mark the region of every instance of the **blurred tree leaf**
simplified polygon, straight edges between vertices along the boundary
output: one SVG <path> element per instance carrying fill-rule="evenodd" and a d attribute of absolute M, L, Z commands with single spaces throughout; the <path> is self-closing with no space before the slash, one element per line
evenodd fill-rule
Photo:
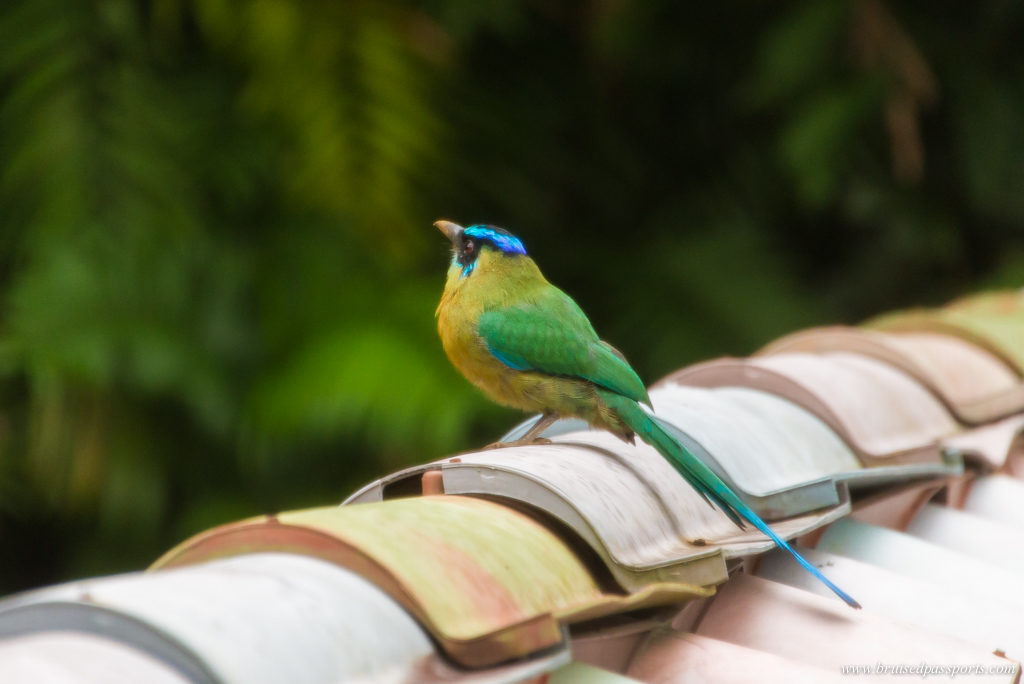
<path fill-rule="evenodd" d="M 848 26 L 850 6 L 846 0 L 816 0 L 811 2 L 798 3 L 769 26 L 760 39 L 753 81 L 751 85 L 753 98 L 764 104 L 783 102 L 829 80 L 829 72 L 835 69 Z"/>
<path fill-rule="evenodd" d="M 253 422 L 257 430 L 275 438 L 303 435 L 328 438 L 358 429 L 368 430 L 372 442 L 390 448 L 416 443 L 420 459 L 455 445 L 457 435 L 464 429 L 464 418 L 476 397 L 467 384 L 448 373 L 441 373 L 435 359 L 436 349 L 415 343 L 399 330 L 365 324 L 358 329 L 340 329 L 310 340 L 280 371 L 269 373 L 254 395 Z"/>
<path fill-rule="evenodd" d="M 853 167 L 851 156 L 855 153 L 859 131 L 863 129 L 866 119 L 878 110 L 882 94 L 880 83 L 871 79 L 864 79 L 859 84 L 816 93 L 796 114 L 783 131 L 780 140 L 780 154 L 787 170 L 791 173 L 801 200 L 813 208 L 819 208 L 834 200 L 841 180 Z"/>
<path fill-rule="evenodd" d="M 979 214 L 1021 225 L 1024 220 L 1024 158 L 1020 154 L 1024 149 L 1024 129 L 1020 125 L 1020 114 L 1024 109 L 1024 92 L 1018 83 L 993 83 L 983 76 L 977 78 L 972 85 L 972 97 L 968 98 L 958 119 L 959 149 L 964 165 L 964 178 L 972 206 Z"/>

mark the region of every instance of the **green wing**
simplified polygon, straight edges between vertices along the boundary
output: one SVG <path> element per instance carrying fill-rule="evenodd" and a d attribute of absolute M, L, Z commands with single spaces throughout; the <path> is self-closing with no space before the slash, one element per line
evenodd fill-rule
<path fill-rule="evenodd" d="M 479 318 L 478 332 L 494 356 L 507 366 L 519 370 L 532 370 L 552 375 L 582 378 L 639 402 L 650 403 L 646 390 L 640 378 L 621 355 L 609 345 L 600 340 L 586 316 L 576 303 L 562 291 L 549 285 L 525 302 L 485 313 Z"/>

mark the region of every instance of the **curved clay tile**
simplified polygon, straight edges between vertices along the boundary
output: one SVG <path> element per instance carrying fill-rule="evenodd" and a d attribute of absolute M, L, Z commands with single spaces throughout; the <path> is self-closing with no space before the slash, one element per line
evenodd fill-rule
<path fill-rule="evenodd" d="M 629 596 L 604 593 L 576 555 L 546 527 L 509 508 L 483 500 L 454 496 L 437 496 L 307 510 L 257 518 L 216 528 L 186 541 L 163 556 L 154 567 L 163 568 L 263 550 L 286 551 L 319 557 L 353 570 L 378 586 L 416 617 L 454 662 L 466 667 L 484 667 L 565 647 L 559 620 L 581 620 L 640 607 L 670 603 L 708 595 L 712 590 L 686 584 L 651 585 Z"/>
<path fill-rule="evenodd" d="M 947 585 L 941 585 L 921 578 L 911 577 L 874 565 L 817 549 L 801 550 L 809 561 L 820 567 L 828 567 L 831 578 L 843 587 L 851 587 L 866 610 L 900 622 L 936 631 L 980 646 L 990 652 L 1001 648 L 1011 657 L 1019 660 L 1024 654 L 1024 624 L 1020 619 L 1020 607 L 991 597 L 981 597 Z M 819 583 L 810 577 L 808 582 L 784 555 L 772 552 L 762 558 L 757 571 L 759 577 L 784 584 L 829 598 L 830 594 L 818 590 Z M 987 578 L 978 575 L 973 582 L 984 583 Z M 971 582 L 970 577 L 965 577 L 965 585 Z"/>
<path fill-rule="evenodd" d="M 170 664 L 127 644 L 86 632 L 63 630 L 28 632 L 0 640 L 0 681 L 13 683 L 22 682 L 60 682 L 75 683 L 102 682 L 106 684 L 195 684 L 209 681 L 197 677 L 189 678 Z"/>
<path fill-rule="evenodd" d="M 988 468 L 1020 477 L 1024 471 L 1024 414 L 1017 414 L 1007 418 L 969 430 L 944 440 L 945 447 L 959 450 L 966 454 L 979 456 Z"/>
<path fill-rule="evenodd" d="M 758 355 L 801 352 L 816 353 L 840 351 L 864 355 L 890 364 L 911 376 L 935 394 L 960 421 L 967 424 L 986 423 L 1024 410 L 1024 383 L 1014 370 L 995 355 L 958 337 L 930 332 L 887 333 L 871 329 L 836 326 L 806 330 L 784 337 L 766 346 Z"/>
<path fill-rule="evenodd" d="M 734 387 L 702 388 L 666 383 L 652 389 L 651 394 L 656 414 L 693 439 L 727 474 L 729 480 L 745 492 L 762 497 L 778 492 L 789 492 L 810 482 L 830 479 L 835 474 L 861 469 L 860 464 L 851 450 L 829 427 L 814 415 L 792 402 L 763 391 Z M 788 513 L 804 512 L 790 509 Z M 776 517 L 786 517 L 784 511 Z"/>
<path fill-rule="evenodd" d="M 692 366 L 671 375 L 659 384 L 670 382 L 703 387 L 739 386 L 771 392 L 796 403 L 811 412 L 838 433 L 866 466 L 921 463 L 942 464 L 940 440 L 956 433 L 959 428 L 950 414 L 933 395 L 907 375 L 887 364 L 864 356 L 842 352 L 822 354 L 792 353 L 744 359 L 722 359 Z"/>
<path fill-rule="evenodd" d="M 975 513 L 929 503 L 920 510 L 905 530 L 908 534 L 977 559 L 1024 575 L 1024 531 L 998 521 L 988 519 Z M 1024 655 L 1023 649 L 1019 655 Z"/>
<path fill-rule="evenodd" d="M 972 483 L 964 500 L 963 510 L 1013 527 L 1018 530 L 1024 530 L 1024 481 L 1004 475 L 990 475 L 979 479 Z"/>
<path fill-rule="evenodd" d="M 827 598 L 764 579 L 740 574 L 721 588 L 696 629 L 697 634 L 766 652 L 836 672 L 841 666 L 930 663 L 938 665 L 978 666 L 1008 669 L 1005 674 L 985 677 L 985 681 L 1013 683 L 1021 672 L 1018 664 L 993 655 L 991 649 L 928 629 L 890 620 L 870 610 L 851 611 Z M 893 677 L 894 681 L 902 681 L 905 677 Z"/>
<path fill-rule="evenodd" d="M 555 435 L 551 444 L 504 448 L 466 454 L 420 468 L 421 477 L 436 477 L 423 471 L 440 469 L 441 482 L 433 487 L 450 494 L 484 495 L 519 502 L 552 517 L 570 528 L 598 555 L 619 585 L 630 591 L 639 591 L 653 582 L 681 582 L 699 585 L 718 584 L 727 578 L 725 560 L 767 550 L 774 543 L 751 528 L 741 532 L 721 511 L 710 506 L 653 448 L 638 440 L 633 446 L 604 431 L 581 431 Z M 848 496 L 844 487 L 838 490 L 833 482 L 825 481 L 809 500 L 821 501 L 827 494 L 832 505 L 770 524 L 778 534 L 786 538 L 802 535 L 849 512 Z M 352 496 L 346 504 L 386 497 L 389 486 L 405 493 L 412 489 L 404 482 L 391 479 L 369 485 Z M 417 477 L 415 472 L 405 471 L 408 478 Z"/>
<path fill-rule="evenodd" d="M 1019 289 L 976 293 L 960 297 L 947 304 L 944 308 L 962 310 L 1002 316 L 1019 316 L 1024 315 L 1024 288 Z"/>
<path fill-rule="evenodd" d="M 939 309 L 916 309 L 887 314 L 868 321 L 865 325 L 877 329 L 890 332 L 932 332 L 955 336 L 985 349 L 1011 367 L 1019 377 L 1024 377 L 1024 314 L 1014 295 L 1011 306 L 995 306 L 992 299 L 980 298 L 961 301 L 950 307 Z"/>
<path fill-rule="evenodd" d="M 402 608 L 372 584 L 350 571 L 311 557 L 279 554 L 252 554 L 174 570 L 82 580 L 21 595 L 0 603 L 0 634 L 10 635 L 31 629 L 73 629 L 110 639 L 172 664 L 192 682 L 350 681 L 401 673 L 415 674 L 435 651 L 428 636 Z"/>
<path fill-rule="evenodd" d="M 822 684 L 847 682 L 849 678 L 840 676 L 836 668 L 825 669 L 765 652 L 696 634 L 662 629 L 654 631 L 642 648 L 634 657 L 626 674 L 640 681 L 655 684 L 703 684 L 709 682 L 720 684 L 746 684 L 754 679 L 761 684 Z"/>
<path fill-rule="evenodd" d="M 817 544 L 817 549 L 881 567 L 919 581 L 930 582 L 951 590 L 982 599 L 1000 601 L 1015 608 L 1019 615 L 1024 609 L 1024 598 L 1020 590 L 1020 574 L 944 547 L 909 534 L 848 518 L 844 518 L 828 528 Z"/>

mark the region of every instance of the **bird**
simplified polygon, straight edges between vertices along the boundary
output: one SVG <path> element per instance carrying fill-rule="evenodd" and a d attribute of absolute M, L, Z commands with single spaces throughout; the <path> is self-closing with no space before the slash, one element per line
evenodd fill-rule
<path fill-rule="evenodd" d="M 545 278 L 519 238 L 499 226 L 480 224 L 465 227 L 445 219 L 433 223 L 451 242 L 452 255 L 436 316 L 442 345 L 451 363 L 473 384 L 499 404 L 542 415 L 523 437 L 502 447 L 535 443 L 544 430 L 561 417 L 577 417 L 594 428 L 603 429 L 632 444 L 636 435 L 656 449 L 711 506 L 717 505 L 742 531 L 748 521 L 854 609 L 861 606 L 827 578 L 760 518 L 722 479 L 667 431 L 655 415 L 644 383 L 622 353 L 600 338 L 577 302 Z"/>

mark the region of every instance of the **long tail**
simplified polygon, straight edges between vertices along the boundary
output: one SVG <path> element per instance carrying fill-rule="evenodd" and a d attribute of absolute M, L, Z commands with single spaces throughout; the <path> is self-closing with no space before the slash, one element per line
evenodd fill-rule
<path fill-rule="evenodd" d="M 861 608 L 860 604 L 825 577 L 821 572 L 774 532 L 720 477 L 698 458 L 691 453 L 661 426 L 657 419 L 649 415 L 634 401 L 626 397 L 607 391 L 599 390 L 601 397 L 635 433 L 659 451 L 704 498 L 715 503 L 735 522 L 742 528 L 741 517 L 751 523 L 781 548 L 789 552 L 798 563 L 823 583 L 852 608 Z"/>

